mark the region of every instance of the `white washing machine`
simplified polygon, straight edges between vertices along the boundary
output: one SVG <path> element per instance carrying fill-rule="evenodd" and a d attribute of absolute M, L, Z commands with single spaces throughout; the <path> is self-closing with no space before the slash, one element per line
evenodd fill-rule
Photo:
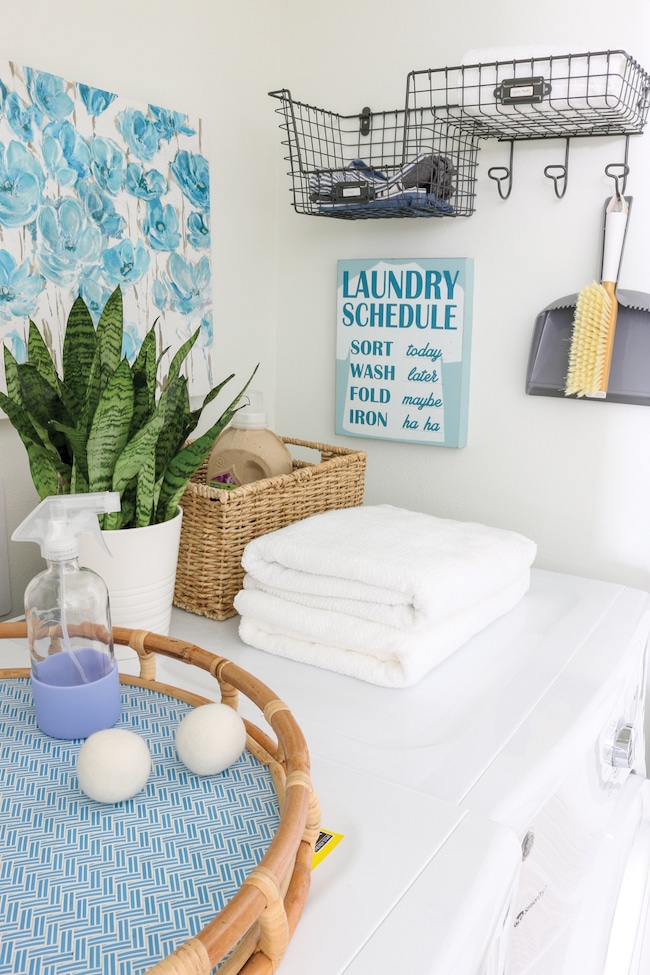
<path fill-rule="evenodd" d="M 315 756 L 470 811 L 479 820 L 502 825 L 517 837 L 522 858 L 511 931 L 507 932 L 507 956 L 476 970 L 476 975 L 642 975 L 650 970 L 650 957 L 644 935 L 650 897 L 650 786 L 646 779 L 643 735 L 646 653 L 650 623 L 650 598 L 646 593 L 613 584 L 534 569 L 530 592 L 513 611 L 484 630 L 411 689 L 385 689 L 244 646 L 238 638 L 236 617 L 221 624 L 174 609 L 171 633 L 232 659 L 273 687 L 291 707 Z M 372 943 L 391 942 L 391 917 L 377 920 L 377 931 L 349 969 L 325 968 L 323 975 L 380 975 L 393 971 L 381 949 L 373 956 Z M 163 676 L 214 697 L 210 679 L 175 662 L 165 662 Z M 426 915 L 429 893 L 418 898 L 415 885 L 401 921 Z M 455 968 L 426 968 L 424 955 L 413 963 L 412 970 L 450 975 Z M 456 918 L 471 939 L 472 914 Z M 409 829 L 408 822 L 396 814 L 395 831 Z"/>
<path fill-rule="evenodd" d="M 371 973 L 411 971 L 429 975 L 501 975 L 509 951 L 521 865 L 519 845 L 511 830 L 456 805 L 318 756 L 312 755 L 312 776 L 317 783 L 324 828 L 343 837 L 314 869 L 309 897 L 281 965 L 282 975 L 367 975 Z M 0 647 L 0 667 L 29 667 L 29 657 L 26 640 L 5 640 Z M 138 672 L 133 653 L 118 648 L 123 671 Z M 11 952 L 2 944 L 0 972 L 11 973 Z M 175 664 L 159 660 L 159 677 L 170 677 Z M 251 717 L 259 724 L 264 719 L 248 701 Z M 181 673 L 205 675 L 181 665 Z M 213 693 L 217 682 L 208 677 L 208 687 Z M 32 961 L 38 969 L 39 954 L 36 948 Z M 0 944 L 3 940 L 3 924 L 0 916 Z"/>

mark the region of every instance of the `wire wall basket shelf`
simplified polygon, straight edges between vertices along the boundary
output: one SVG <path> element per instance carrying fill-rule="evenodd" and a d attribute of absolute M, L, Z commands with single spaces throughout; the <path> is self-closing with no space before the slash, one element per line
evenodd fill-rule
<path fill-rule="evenodd" d="M 268 93 L 280 101 L 279 113 L 286 147 L 294 209 L 299 213 L 346 219 L 471 216 L 475 208 L 477 159 L 481 141 L 490 138 L 509 141 L 641 134 L 646 123 L 650 104 L 650 76 L 624 50 L 521 58 L 414 71 L 408 74 L 404 109 L 374 112 L 367 108 L 355 115 L 342 115 L 295 100 L 287 88 Z"/>
<path fill-rule="evenodd" d="M 624 51 L 605 51 L 593 53 L 506 60 L 411 72 L 407 80 L 407 105 L 422 111 L 431 110 L 442 105 L 456 124 L 470 124 L 480 138 L 494 138 L 511 140 L 616 135 L 641 133 L 646 122 L 650 103 L 650 76 Z"/>
<path fill-rule="evenodd" d="M 287 145 L 294 207 L 298 213 L 347 219 L 469 216 L 473 212 L 474 204 L 478 141 L 473 132 L 449 119 L 445 109 L 410 109 L 376 112 L 367 109 L 356 115 L 342 115 L 293 100 L 289 89 L 269 93 L 280 100 L 281 127 L 285 133 L 283 144 Z"/>

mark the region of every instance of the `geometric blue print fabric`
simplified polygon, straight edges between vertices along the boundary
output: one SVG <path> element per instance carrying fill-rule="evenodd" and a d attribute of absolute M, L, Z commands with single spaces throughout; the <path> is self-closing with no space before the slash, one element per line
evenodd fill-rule
<path fill-rule="evenodd" d="M 266 852 L 279 826 L 278 802 L 269 771 L 246 750 L 232 766 L 216 776 L 196 777 L 175 757 L 174 729 L 192 706 L 151 689 L 122 686 L 122 715 L 118 726 L 129 728 L 145 738 L 152 756 L 152 772 L 143 792 L 118 805 L 101 805 L 87 798 L 78 788 L 75 762 L 82 741 L 61 741 L 42 735 L 35 722 L 31 688 L 28 678 L 0 680 L 0 975 L 140 975 L 201 929 L 231 899 Z"/>

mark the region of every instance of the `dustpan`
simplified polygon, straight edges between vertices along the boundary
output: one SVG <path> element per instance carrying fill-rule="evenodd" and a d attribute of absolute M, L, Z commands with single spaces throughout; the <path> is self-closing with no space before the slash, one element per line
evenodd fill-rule
<path fill-rule="evenodd" d="M 618 315 L 607 395 L 603 401 L 650 405 L 650 294 L 617 288 Z M 527 371 L 526 392 L 531 395 L 543 395 L 573 399 L 577 396 L 566 397 L 564 390 L 566 381 L 574 315 L 578 297 L 577 292 L 556 300 L 545 307 L 536 318 Z M 624 197 L 631 212 L 632 197 Z"/>

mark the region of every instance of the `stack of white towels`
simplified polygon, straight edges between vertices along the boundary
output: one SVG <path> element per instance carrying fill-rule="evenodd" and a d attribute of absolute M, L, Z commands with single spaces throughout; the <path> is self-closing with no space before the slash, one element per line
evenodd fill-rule
<path fill-rule="evenodd" d="M 528 591 L 536 547 L 532 541 L 517 533 L 478 524 L 444 519 L 385 504 L 336 510 L 318 514 L 250 541 L 243 554 L 244 583 L 234 602 L 241 617 L 239 631 L 242 641 L 259 649 L 385 686 L 404 687 L 413 684 L 477 633 L 514 607 Z"/>

